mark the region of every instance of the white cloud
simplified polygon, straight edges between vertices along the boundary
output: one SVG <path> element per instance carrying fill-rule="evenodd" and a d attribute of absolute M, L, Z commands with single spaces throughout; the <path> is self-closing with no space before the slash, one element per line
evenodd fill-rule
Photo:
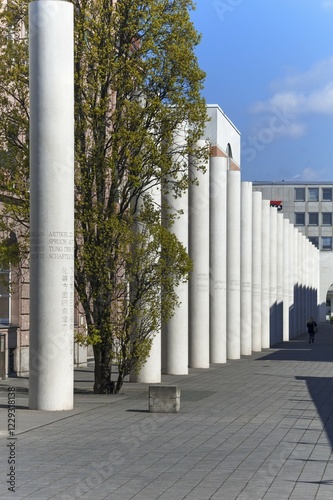
<path fill-rule="evenodd" d="M 255 102 L 250 108 L 250 113 L 257 115 L 257 124 L 259 120 L 262 127 L 274 128 L 274 137 L 283 136 L 293 138 L 298 138 L 305 134 L 307 127 L 306 122 L 308 116 L 315 115 L 333 115 L 333 56 L 325 60 L 319 61 L 306 71 L 290 74 L 280 81 L 273 82 L 271 87 L 272 91 L 271 97 L 265 100 Z"/>
<path fill-rule="evenodd" d="M 294 122 L 295 123 L 289 123 L 291 124 L 285 126 L 285 128 L 281 130 L 280 135 L 283 136 L 293 138 L 298 138 L 304 135 L 307 129 L 307 128 L 306 124 L 302 123 L 298 123 Z"/>
<path fill-rule="evenodd" d="M 322 114 L 333 114 L 333 81 L 321 88 L 318 88 L 308 92 L 297 92 L 288 90 L 274 94 L 271 98 L 265 101 L 256 102 L 251 108 L 251 112 L 256 113 L 266 112 L 270 113 L 277 109 L 282 110 L 287 114 L 297 115 L 313 113 Z"/>
<path fill-rule="evenodd" d="M 329 57 L 329 58 L 319 61 L 307 70 L 302 72 L 297 72 L 294 70 L 290 70 L 290 74 L 284 78 L 280 80 L 272 82 L 271 86 L 273 91 L 281 89 L 297 90 L 310 91 L 311 89 L 319 87 L 332 81 L 333 69 L 333 57 Z"/>
<path fill-rule="evenodd" d="M 331 177 L 331 172 L 327 169 L 316 169 L 308 167 L 302 170 L 299 174 L 293 176 L 290 180 L 294 181 L 315 182 L 322 182 L 324 178 L 325 179 Z"/>

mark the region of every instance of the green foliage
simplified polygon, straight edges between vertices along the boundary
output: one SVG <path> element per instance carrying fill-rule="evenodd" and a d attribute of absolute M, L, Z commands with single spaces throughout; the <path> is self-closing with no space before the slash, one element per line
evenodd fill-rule
<path fill-rule="evenodd" d="M 75 197 L 76 201 L 75 286 L 86 317 L 88 338 L 78 341 L 93 344 L 95 359 L 95 392 L 119 391 L 125 375 L 140 368 L 147 359 L 153 338 L 163 322 L 171 317 L 178 303 L 176 285 L 187 279 L 191 264 L 185 249 L 169 230 L 175 217 L 166 209 L 161 220 L 161 207 L 152 196 L 152 191 L 160 186 L 164 192 L 171 192 L 180 197 L 189 185 L 188 154 L 196 155 L 198 168 L 208 154 L 208 148 L 197 149 L 196 143 L 202 135 L 207 117 L 205 102 L 201 95 L 204 75 L 198 65 L 194 50 L 200 39 L 190 20 L 189 11 L 194 7 L 191 0 L 77 0 L 73 0 L 75 16 Z M 6 230 L 10 230 L 12 223 L 26 228 L 28 219 L 28 126 L 29 114 L 28 95 L 27 46 L 25 37 L 13 40 L 9 36 L 13 26 L 15 32 L 26 20 L 27 2 L 22 0 L 9 1 L 2 14 L 1 23 L 6 27 L 1 35 L 2 52 L 0 99 L 1 114 L 0 137 L 3 148 L 0 159 L 4 166 L 0 178 L 5 209 L 2 219 Z M 188 127 L 187 141 L 181 145 L 174 142 L 175 131 L 186 123 Z M 110 386 L 111 363 L 118 365 L 119 377 L 115 389 Z"/>
<path fill-rule="evenodd" d="M 24 26 L 27 21 L 27 4 L 18 0 L 13 2 L 9 1 L 0 13 L 0 55 L 2 63 L 0 65 L 0 199 L 1 206 L 0 219 L 0 260 L 17 265 L 26 257 L 28 249 L 27 244 L 27 232 L 29 225 L 29 149 L 28 130 L 29 124 L 28 49 Z"/>

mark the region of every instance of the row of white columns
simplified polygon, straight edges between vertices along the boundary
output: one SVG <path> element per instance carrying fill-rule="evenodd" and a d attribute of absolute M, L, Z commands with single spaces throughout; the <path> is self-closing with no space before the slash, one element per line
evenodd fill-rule
<path fill-rule="evenodd" d="M 171 194 L 167 200 L 175 209 L 182 209 L 184 213 L 173 226 L 173 231 L 188 249 L 194 267 L 188 285 L 182 285 L 178 291 L 181 303 L 174 316 L 162 330 L 162 351 L 158 354 L 151 355 L 138 379 L 142 382 L 159 382 L 163 373 L 179 375 L 188 373 L 188 368 L 208 368 L 211 363 L 224 363 L 261 350 L 295 337 L 306 331 L 307 318 L 312 315 L 316 317 L 319 268 L 318 250 L 266 200 L 262 200 L 261 192 L 252 192 L 252 182 L 241 182 L 241 171 L 228 169 L 229 159 L 218 155 L 207 162 L 205 173 L 197 173 L 199 184 L 190 185 L 188 196 L 175 200 Z M 190 170 L 196 163 L 192 157 L 189 162 Z M 158 346 L 159 333 L 155 339 Z"/>

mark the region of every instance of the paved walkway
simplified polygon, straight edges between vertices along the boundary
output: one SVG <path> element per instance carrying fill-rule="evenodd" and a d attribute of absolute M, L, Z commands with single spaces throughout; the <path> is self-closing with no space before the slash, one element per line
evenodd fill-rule
<path fill-rule="evenodd" d="M 212 366 L 210 370 L 192 370 L 189 376 L 164 376 L 162 382 L 181 385 L 181 412 L 177 414 L 152 414 L 148 412 L 147 386 L 127 383 L 119 395 L 106 396 L 92 394 L 92 372 L 90 368 L 75 371 L 75 410 L 63 412 L 44 412 L 28 410 L 28 379 L 12 379 L 0 381 L 1 452 L 0 457 L 0 498 L 44 500 L 102 499 L 119 500 L 209 500 L 294 500 L 333 500 L 333 326 L 321 325 L 314 344 L 309 345 L 305 335 L 290 342 L 240 360 Z M 16 422 L 15 439 L 8 434 L 8 389 L 11 385 L 16 388 Z M 7 458 L 15 455 L 15 492 L 8 491 L 11 470 Z"/>

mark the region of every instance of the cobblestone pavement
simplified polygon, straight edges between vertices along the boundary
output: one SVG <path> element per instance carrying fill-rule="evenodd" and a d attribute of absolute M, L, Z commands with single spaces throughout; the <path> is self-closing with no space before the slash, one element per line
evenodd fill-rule
<path fill-rule="evenodd" d="M 0 380 L 0 415 L 1 475 L 0 498 L 44 500 L 52 499 L 67 500 L 79 499 L 142 500 L 287 500 L 333 500 L 333 326 L 322 324 L 314 344 L 309 344 L 306 335 L 264 351 L 223 365 L 214 365 L 208 370 L 192 370 L 188 376 L 163 376 L 163 383 L 181 385 L 181 411 L 177 414 L 153 414 L 148 412 L 148 386 L 126 383 L 120 395 L 93 395 L 92 390 L 92 367 L 75 370 L 75 410 L 62 412 L 45 412 L 28 410 L 28 380 L 21 378 Z M 10 436 L 10 409 L 8 405 L 8 387 L 15 387 L 16 423 L 15 436 Z M 15 480 L 9 461 L 15 457 Z M 11 478 L 16 492 L 8 490 Z"/>

